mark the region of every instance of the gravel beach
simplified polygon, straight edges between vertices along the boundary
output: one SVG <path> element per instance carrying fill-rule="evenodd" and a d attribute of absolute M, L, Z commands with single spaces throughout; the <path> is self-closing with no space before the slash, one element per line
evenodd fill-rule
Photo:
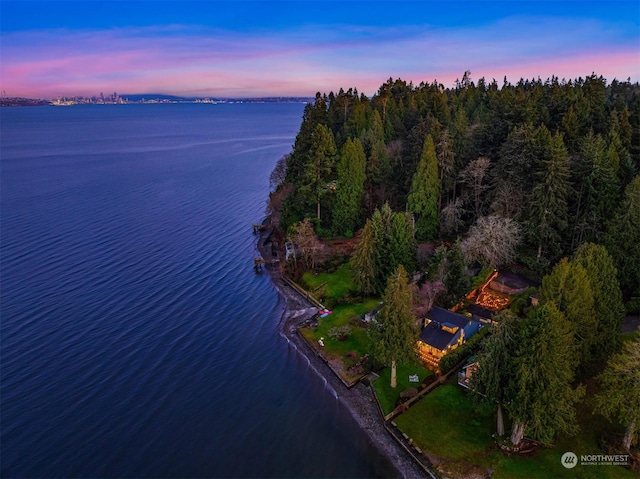
<path fill-rule="evenodd" d="M 406 478 L 424 478 L 428 477 L 405 450 L 394 440 L 385 428 L 370 388 L 360 383 L 349 389 L 336 377 L 334 373 L 297 333 L 298 325 L 316 313 L 317 309 L 292 288 L 283 281 L 277 267 L 268 267 L 269 274 L 276 288 L 285 301 L 285 308 L 279 325 L 282 333 L 296 348 L 299 353 L 305 356 L 316 371 L 323 376 L 336 393 L 339 400 L 348 410 L 362 429 L 367 435 L 371 444 L 380 454 L 385 456 L 396 473 L 393 477 Z M 270 251 L 263 245 L 267 233 L 263 232 L 259 235 L 258 250 L 265 259 L 271 258 Z"/>

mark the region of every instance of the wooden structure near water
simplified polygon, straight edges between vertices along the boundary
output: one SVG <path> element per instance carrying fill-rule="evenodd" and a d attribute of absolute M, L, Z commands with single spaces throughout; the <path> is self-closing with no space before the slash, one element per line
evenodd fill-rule
<path fill-rule="evenodd" d="M 268 260 L 266 260 L 261 256 L 257 256 L 259 257 L 254 258 L 254 266 L 256 269 L 260 269 L 263 265 L 270 265 L 277 264 L 281 261 L 277 258 L 272 259 Z"/>

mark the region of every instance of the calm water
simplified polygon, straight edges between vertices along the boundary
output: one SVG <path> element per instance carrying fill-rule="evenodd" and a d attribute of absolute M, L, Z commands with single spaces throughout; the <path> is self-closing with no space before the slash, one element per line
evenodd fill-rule
<path fill-rule="evenodd" d="M 250 225 L 263 217 L 269 174 L 278 158 L 289 151 L 301 120 L 303 104 L 239 104 L 235 105 L 144 105 L 1 109 L 0 175 L 1 185 L 1 471 L 3 477 L 366 477 L 387 472 L 334 394 L 277 331 L 283 305 L 266 274 L 256 274 L 251 266 L 256 244 Z"/>

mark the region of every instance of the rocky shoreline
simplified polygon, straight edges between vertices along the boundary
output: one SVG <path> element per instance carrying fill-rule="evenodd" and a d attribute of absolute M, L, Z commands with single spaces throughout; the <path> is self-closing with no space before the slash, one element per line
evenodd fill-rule
<path fill-rule="evenodd" d="M 370 443 L 381 455 L 385 457 L 395 472 L 394 477 L 409 478 L 425 478 L 429 477 L 416 463 L 412 457 L 404 450 L 386 430 L 377 405 L 370 388 L 360 383 L 348 389 L 344 385 L 329 367 L 310 347 L 297 333 L 298 326 L 317 312 L 317 308 L 284 282 L 277 267 L 268 267 L 269 274 L 274 285 L 285 302 L 285 308 L 283 312 L 279 327 L 282 333 L 290 342 L 294 344 L 298 352 L 306 357 L 314 370 L 321 374 L 336 393 L 338 400 L 349 411 L 353 418 L 366 434 Z M 265 247 L 264 243 L 267 233 L 263 231 L 259 236 L 257 247 L 263 258 L 271 258 L 271 252 Z"/>

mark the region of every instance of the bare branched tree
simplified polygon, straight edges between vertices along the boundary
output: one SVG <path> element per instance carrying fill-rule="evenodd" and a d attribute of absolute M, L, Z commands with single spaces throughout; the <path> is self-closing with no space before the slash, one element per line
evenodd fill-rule
<path fill-rule="evenodd" d="M 462 199 L 456 197 L 456 201 L 449 201 L 447 205 L 442 210 L 440 216 L 440 229 L 443 234 L 456 234 L 464 224 L 462 217 L 464 212 Z"/>
<path fill-rule="evenodd" d="M 485 157 L 479 157 L 469 163 L 467 167 L 459 173 L 460 179 L 468 188 L 469 201 L 471 205 L 475 218 L 479 218 L 482 213 L 482 207 L 484 202 L 483 193 L 488 187 L 487 181 L 490 164 L 489 158 Z"/>
<path fill-rule="evenodd" d="M 275 226 L 280 224 L 281 214 L 284 200 L 292 190 L 292 186 L 289 184 L 282 184 L 282 186 L 276 190 L 271 192 L 267 201 L 266 212 L 271 226 Z"/>
<path fill-rule="evenodd" d="M 503 183 L 496 189 L 495 197 L 491 205 L 491 210 L 495 213 L 505 218 L 517 219 L 522 210 L 524 202 L 524 196 L 521 189 L 507 183 Z"/>
<path fill-rule="evenodd" d="M 290 155 L 291 154 L 286 154 L 279 159 L 271 173 L 269 178 L 270 188 L 272 191 L 276 190 L 279 186 L 283 185 L 286 179 L 287 165 Z"/>
<path fill-rule="evenodd" d="M 510 263 L 514 258 L 522 238 L 520 226 L 514 220 L 497 215 L 493 215 L 479 218 L 469 231 L 468 237 L 463 241 L 462 246 L 466 258 L 469 262 L 476 260 L 486 266 L 498 267 Z"/>
<path fill-rule="evenodd" d="M 413 311 L 417 318 L 420 319 L 424 318 L 428 312 L 432 309 L 434 303 L 438 296 L 445 291 L 445 285 L 440 281 L 426 281 L 420 288 L 415 282 L 412 285 Z"/>
<path fill-rule="evenodd" d="M 308 269 L 314 269 L 316 265 L 322 262 L 325 258 L 327 252 L 327 248 L 325 244 L 319 240 L 309 219 L 305 218 L 303 221 L 292 225 L 290 230 L 289 239 L 295 244 L 302 255 Z"/>

